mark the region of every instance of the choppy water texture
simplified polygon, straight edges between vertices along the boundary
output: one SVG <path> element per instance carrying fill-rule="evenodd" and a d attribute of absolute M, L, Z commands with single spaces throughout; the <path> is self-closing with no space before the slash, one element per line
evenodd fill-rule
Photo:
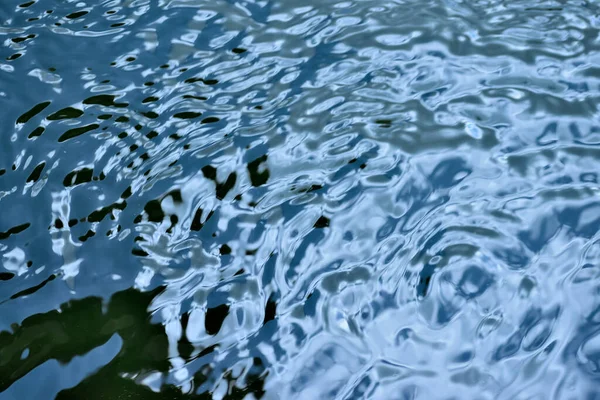
<path fill-rule="evenodd" d="M 359 0 L 259 1 L 209 0 L 13 1 L 1 1 L 0 108 L 0 399 L 10 399 L 600 399 L 600 189 L 600 6 L 593 1 Z"/>

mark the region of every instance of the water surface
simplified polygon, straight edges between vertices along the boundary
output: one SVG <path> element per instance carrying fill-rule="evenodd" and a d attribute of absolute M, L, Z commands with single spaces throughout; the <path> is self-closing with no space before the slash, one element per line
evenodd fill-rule
<path fill-rule="evenodd" d="M 4 1 L 0 5 L 0 254 L 0 399 L 600 399 L 600 187 L 600 7 L 592 1 L 384 0 L 245 0 Z"/>

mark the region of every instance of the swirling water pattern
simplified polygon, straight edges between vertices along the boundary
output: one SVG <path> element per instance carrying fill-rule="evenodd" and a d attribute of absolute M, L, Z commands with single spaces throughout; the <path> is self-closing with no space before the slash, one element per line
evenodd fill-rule
<path fill-rule="evenodd" d="M 89 399 L 112 398 L 169 399 L 600 399 L 600 106 L 600 7 L 593 1 L 393 0 L 279 0 L 207 0 L 7 1 L 0 2 L 3 42 L 0 66 L 0 232 L 0 399 Z"/>

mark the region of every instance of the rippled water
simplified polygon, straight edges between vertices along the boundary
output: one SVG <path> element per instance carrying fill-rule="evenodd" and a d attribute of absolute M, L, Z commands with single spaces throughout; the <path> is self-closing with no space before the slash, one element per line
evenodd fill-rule
<path fill-rule="evenodd" d="M 5 399 L 493 399 L 600 399 L 600 107 L 600 6 L 592 1 L 401 0 L 267 1 L 202 0 L 16 1 L 1 1 L 0 134 L 0 398 Z"/>

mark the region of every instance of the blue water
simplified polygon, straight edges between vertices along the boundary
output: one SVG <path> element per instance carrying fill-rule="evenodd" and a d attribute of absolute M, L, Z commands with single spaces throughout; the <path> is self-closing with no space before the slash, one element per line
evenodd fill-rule
<path fill-rule="evenodd" d="M 600 399 L 600 6 L 594 1 L 398 0 L 243 0 L 3 1 L 0 11 L 0 399 L 530 399 Z"/>

